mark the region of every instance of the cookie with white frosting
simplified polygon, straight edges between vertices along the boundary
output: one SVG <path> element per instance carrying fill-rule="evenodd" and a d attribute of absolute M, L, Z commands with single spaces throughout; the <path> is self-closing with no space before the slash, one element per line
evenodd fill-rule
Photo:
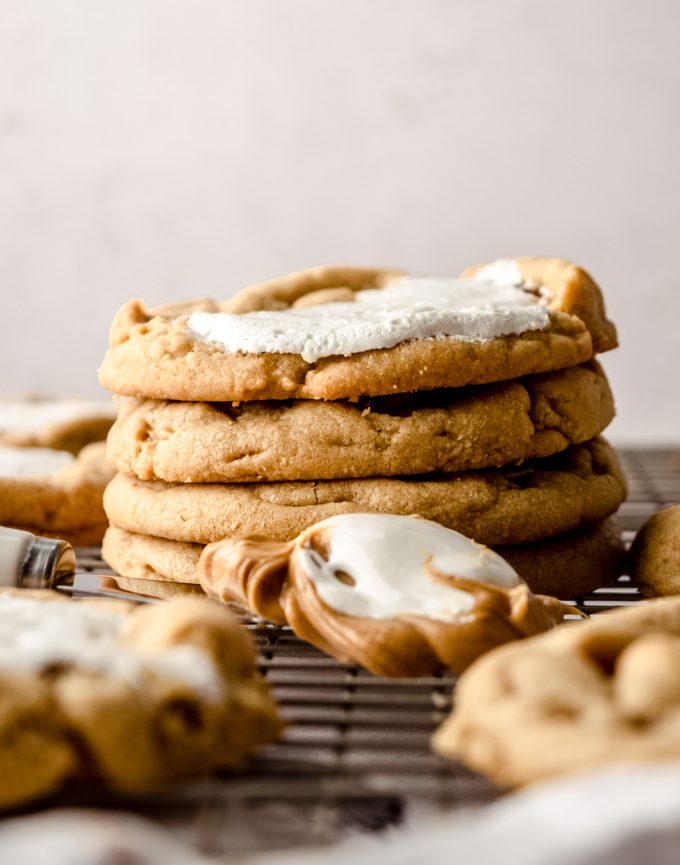
<path fill-rule="evenodd" d="M 58 790 L 64 783 L 76 780 L 94 781 L 120 789 L 139 790 L 176 778 L 197 775 L 241 763 L 257 745 L 272 740 L 281 726 L 269 691 L 256 672 L 254 652 L 249 637 L 227 611 L 207 600 L 184 599 L 140 607 L 117 601 L 70 601 L 53 592 L 0 591 L 0 688 L 3 694 L 3 710 L 0 714 L 0 761 L 2 768 L 0 807 L 15 806 Z"/>
<path fill-rule="evenodd" d="M 76 454 L 87 444 L 104 440 L 116 416 L 116 408 L 112 402 L 80 399 L 58 399 L 34 397 L 21 399 L 17 398 L 0 397 L 0 445 L 49 448 L 65 451 Z"/>
<path fill-rule="evenodd" d="M 47 448 L 0 446 L 0 524 L 62 538 L 78 547 L 99 543 L 104 533 L 107 521 L 102 502 L 104 488 L 114 474 L 105 459 L 105 443 L 86 445 L 75 458 L 70 452 Z"/>
<path fill-rule="evenodd" d="M 562 259 L 524 257 L 468 269 L 459 279 L 418 277 L 387 270 L 327 267 L 304 271 L 247 288 L 221 304 L 210 300 L 180 303 L 149 311 L 141 301 L 131 301 L 120 310 L 112 324 L 109 350 L 100 369 L 100 382 L 111 391 L 128 395 L 187 401 L 223 401 L 289 399 L 345 399 L 493 382 L 576 365 L 616 346 L 616 330 L 606 316 L 600 289 L 584 270 Z"/>
<path fill-rule="evenodd" d="M 434 736 L 434 746 L 441 754 L 459 759 L 503 785 L 517 786 L 602 765 L 656 761 L 666 762 L 680 758 L 680 598 L 664 598 L 605 613 L 583 623 L 573 623 L 521 643 L 500 648 L 478 661 L 458 682 L 454 711 Z"/>
<path fill-rule="evenodd" d="M 607 520 L 580 531 L 539 542 L 496 547 L 495 551 L 509 562 L 534 592 L 571 600 L 600 587 L 612 585 L 622 573 L 625 552 L 620 530 L 614 520 Z M 198 564 L 203 545 L 165 539 L 131 532 L 110 525 L 103 540 L 102 555 L 109 565 L 126 580 L 120 586 L 144 594 L 164 596 L 178 587 L 195 587 L 199 582 Z"/>
<path fill-rule="evenodd" d="M 288 544 L 257 536 L 212 544 L 203 551 L 199 564 L 200 584 L 209 595 L 223 601 L 234 602 L 275 623 L 288 624 L 298 636 L 345 662 L 356 662 L 378 675 L 403 677 L 433 675 L 443 670 L 462 671 L 478 656 L 502 643 L 543 631 L 561 622 L 567 608 L 554 598 L 534 596 L 507 561 L 485 547 L 435 523 L 417 518 L 368 514 L 338 516 L 313 525 Z"/>
<path fill-rule="evenodd" d="M 564 370 L 475 388 L 439 390 L 347 401 L 292 400 L 275 402 L 197 403 L 119 398 L 119 415 L 108 437 L 108 459 L 119 470 L 146 480 L 162 480 L 175 483 L 310 480 L 453 472 L 505 465 L 550 455 L 600 434 L 614 417 L 614 403 L 607 380 L 599 365 L 593 362 Z"/>
<path fill-rule="evenodd" d="M 104 507 L 111 523 L 128 531 L 192 543 L 208 543 L 227 538 L 261 533 L 278 540 L 289 540 L 314 523 L 335 515 L 360 512 L 413 515 L 436 521 L 490 546 L 531 542 L 562 534 L 599 522 L 614 513 L 626 496 L 626 484 L 613 449 L 602 439 L 595 439 L 548 458 L 517 467 L 410 478 L 367 478 L 347 480 L 236 484 L 171 484 L 159 481 L 144 481 L 119 473 L 105 490 Z"/>

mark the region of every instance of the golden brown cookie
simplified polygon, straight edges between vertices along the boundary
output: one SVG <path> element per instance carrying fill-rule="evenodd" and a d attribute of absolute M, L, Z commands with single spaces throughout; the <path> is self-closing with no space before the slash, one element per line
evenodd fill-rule
<path fill-rule="evenodd" d="M 624 546 L 615 520 L 607 520 L 580 531 L 540 542 L 496 547 L 495 551 L 509 562 L 535 593 L 571 599 L 603 586 L 612 585 L 621 574 L 624 556 Z M 198 561 L 204 545 L 165 539 L 129 532 L 111 525 L 104 536 L 102 551 L 103 559 L 118 573 L 141 584 L 132 591 L 143 591 L 142 581 L 187 584 L 198 584 Z"/>
<path fill-rule="evenodd" d="M 456 686 L 455 710 L 434 736 L 434 748 L 444 755 L 459 758 L 476 770 L 486 774 L 502 785 L 515 786 L 604 765 L 680 758 L 680 599 L 670 598 L 650 601 L 597 616 L 584 623 L 567 624 L 545 635 L 497 649 L 475 663 Z"/>
<path fill-rule="evenodd" d="M 614 404 L 606 377 L 596 362 L 560 371 L 471 389 L 454 389 L 362 399 L 358 402 L 302 400 L 232 404 L 189 403 L 120 398 L 118 419 L 109 434 L 107 454 L 112 466 L 142 479 L 186 483 L 332 479 L 451 472 L 506 465 L 549 455 L 599 435 L 614 417 Z"/>
<path fill-rule="evenodd" d="M 205 547 L 198 562 L 201 586 L 210 596 L 228 603 L 237 603 L 254 614 L 278 624 L 288 624 L 297 636 L 344 662 L 358 663 L 379 676 L 432 676 L 446 669 L 459 673 L 477 657 L 497 645 L 545 631 L 561 622 L 569 609 L 552 597 L 534 596 L 509 564 L 490 550 L 438 524 L 415 517 L 374 514 L 345 514 L 314 524 L 289 543 L 260 537 L 226 540 Z"/>
<path fill-rule="evenodd" d="M 213 401 L 291 399 L 339 399 L 488 383 L 576 365 L 616 346 L 616 330 L 606 317 L 601 291 L 585 271 L 562 259 L 527 257 L 501 262 L 501 269 L 517 271 L 517 289 L 531 296 L 531 304 L 548 310 L 545 326 L 515 333 L 512 328 L 492 338 L 438 336 L 390 342 L 388 347 L 325 355 L 309 361 L 294 352 L 229 352 L 211 338 L 200 337 L 187 325 L 193 313 L 261 314 L 257 311 L 297 309 L 301 306 L 341 302 L 348 307 L 358 291 L 386 288 L 398 275 L 394 271 L 328 267 L 305 271 L 248 288 L 222 304 L 209 300 L 173 304 L 150 311 L 139 299 L 128 303 L 117 313 L 111 329 L 110 347 L 100 370 L 101 385 L 115 392 L 132 396 L 189 401 Z M 465 272 L 465 278 L 479 277 L 479 267 Z M 480 289 L 480 309 L 485 303 Z"/>
<path fill-rule="evenodd" d="M 614 451 L 603 439 L 595 439 L 548 458 L 527 463 L 525 467 L 407 478 L 371 478 L 350 480 L 237 484 L 170 484 L 159 481 L 144 481 L 119 473 L 105 491 L 105 511 L 113 524 L 132 532 L 203 544 L 230 537 L 260 534 L 279 540 L 290 540 L 309 525 L 336 514 L 362 512 L 414 514 L 452 528 L 487 545 L 515 544 L 538 540 L 573 531 L 600 521 L 614 513 L 626 496 L 626 484 Z"/>
<path fill-rule="evenodd" d="M 87 444 L 104 440 L 116 416 L 116 409 L 112 402 L 92 401 L 81 399 L 56 399 L 36 397 L 29 397 L 21 399 L 0 398 L 0 445 L 53 448 L 76 454 Z"/>
<path fill-rule="evenodd" d="M 3 709 L 0 713 L 0 763 L 3 775 L 0 806 L 15 806 L 54 791 L 73 778 L 95 781 L 120 789 L 141 789 L 180 777 L 198 775 L 242 762 L 257 745 L 273 739 L 281 726 L 268 688 L 256 673 L 254 652 L 248 635 L 224 609 L 204 599 L 182 599 L 138 607 L 121 601 L 70 601 L 54 593 L 7 589 L 0 594 L 0 630 L 3 636 L 0 657 L 0 689 Z"/>
<path fill-rule="evenodd" d="M 23 529 L 36 533 L 63 538 L 78 546 L 100 543 L 107 522 L 102 503 L 103 490 L 113 474 L 105 459 L 105 443 L 89 444 L 74 458 L 70 453 L 46 449 L 0 446 L 0 524 Z"/>
<path fill-rule="evenodd" d="M 680 505 L 675 505 L 655 514 L 642 526 L 635 539 L 630 552 L 630 574 L 647 596 L 680 594 Z"/>

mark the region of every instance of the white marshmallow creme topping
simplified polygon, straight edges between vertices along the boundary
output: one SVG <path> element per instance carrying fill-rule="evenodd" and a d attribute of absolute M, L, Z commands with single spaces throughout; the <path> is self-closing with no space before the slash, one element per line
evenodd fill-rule
<path fill-rule="evenodd" d="M 108 402 L 71 399 L 57 400 L 29 400 L 0 399 L 0 434 L 38 434 L 47 427 L 68 423 L 82 419 L 115 417 L 115 406 Z"/>
<path fill-rule="evenodd" d="M 276 311 L 259 311 L 242 314 L 195 312 L 188 317 L 187 328 L 190 335 L 218 346 L 229 353 L 299 353 L 307 363 L 332 355 L 347 356 L 368 350 L 389 348 L 407 340 L 446 337 L 469 341 L 485 341 L 498 337 L 545 329 L 549 324 L 549 313 L 541 294 L 532 286 L 523 285 L 519 268 L 513 260 L 503 260 L 484 267 L 475 278 L 448 278 L 405 276 L 392 278 L 383 288 L 357 291 L 352 302 L 334 302 Z"/>
<path fill-rule="evenodd" d="M 0 446 L 0 478 L 26 479 L 51 476 L 64 466 L 72 462 L 74 458 L 71 453 L 45 448 L 40 448 Z"/>
<path fill-rule="evenodd" d="M 295 549 L 296 562 L 313 583 L 321 599 L 330 607 L 343 614 L 374 619 L 385 619 L 406 615 L 422 616 L 445 622 L 458 622 L 471 611 L 475 602 L 472 594 L 439 581 L 428 568 L 429 564 L 440 573 L 505 588 L 521 585 L 523 581 L 507 561 L 494 552 L 457 532 L 418 517 L 375 514 L 349 514 L 329 518 L 314 526 L 314 535 L 323 530 L 328 549 L 327 561 L 308 542 Z M 346 574 L 354 584 L 348 584 Z"/>
<path fill-rule="evenodd" d="M 117 613 L 76 602 L 42 601 L 5 594 L 0 596 L 0 668 L 17 672 L 37 672 L 51 665 L 63 663 L 84 671 L 105 674 L 123 679 L 131 685 L 144 684 L 145 673 L 180 682 L 206 698 L 218 698 L 222 689 L 219 673 L 210 658 L 194 646 L 178 645 L 158 652 L 142 651 L 116 643 L 127 616 L 123 613 Z"/>

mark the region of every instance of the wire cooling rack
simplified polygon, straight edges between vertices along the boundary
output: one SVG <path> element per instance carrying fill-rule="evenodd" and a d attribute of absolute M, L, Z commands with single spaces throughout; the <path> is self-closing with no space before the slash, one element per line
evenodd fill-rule
<path fill-rule="evenodd" d="M 169 829 L 209 853 L 220 854 L 329 842 L 350 829 L 378 829 L 398 822 L 407 815 L 481 804 L 500 794 L 488 781 L 456 763 L 438 758 L 429 750 L 430 735 L 451 709 L 454 677 L 394 681 L 377 678 L 354 665 L 339 663 L 295 638 L 289 629 L 246 619 L 258 646 L 261 669 L 271 686 L 289 726 L 282 740 L 266 750 L 241 774 L 168 788 L 164 792 L 132 799 L 98 793 L 94 801 L 88 792 L 88 803 L 136 809 L 164 823 Z M 620 450 L 630 489 L 628 500 L 621 508 L 619 517 L 628 543 L 641 524 L 656 511 L 680 500 L 680 450 Z M 577 599 L 578 605 L 589 614 L 639 601 L 639 594 L 625 575 L 614 586 Z M 86 550 L 79 560 L 81 569 L 106 570 L 96 550 Z M 82 802 L 76 793 L 73 804 Z"/>

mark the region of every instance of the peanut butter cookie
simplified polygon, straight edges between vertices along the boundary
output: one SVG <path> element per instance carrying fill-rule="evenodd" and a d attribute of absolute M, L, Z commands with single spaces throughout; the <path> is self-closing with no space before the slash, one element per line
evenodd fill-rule
<path fill-rule="evenodd" d="M 77 546 L 96 544 L 101 541 L 107 524 L 102 502 L 104 488 L 113 475 L 105 459 L 105 443 L 87 444 L 75 458 L 70 452 L 39 448 L 0 446 L 0 524 L 62 538 Z"/>
<path fill-rule="evenodd" d="M 644 593 L 651 596 L 680 594 L 680 505 L 675 505 L 657 513 L 646 522 L 637 534 L 630 553 L 630 562 L 631 574 Z"/>
<path fill-rule="evenodd" d="M 231 404 L 191 403 L 119 398 L 119 416 L 108 437 L 108 459 L 117 469 L 145 480 L 162 480 L 175 483 L 311 480 L 453 472 L 506 465 L 549 455 L 599 435 L 615 416 L 610 387 L 599 365 L 593 362 L 561 371 L 476 388 L 439 390 L 385 397 L 362 398 L 359 402 L 304 400 Z"/>
<path fill-rule="evenodd" d="M 584 270 L 562 259 L 524 257 L 469 269 L 458 279 L 422 278 L 386 270 L 328 267 L 312 269 L 250 287 L 223 303 L 206 300 L 173 304 L 150 311 L 140 300 L 128 302 L 115 317 L 110 334 L 110 347 L 99 373 L 102 385 L 119 394 L 160 399 L 213 402 L 284 399 L 344 399 L 488 383 L 576 365 L 616 346 L 616 330 L 606 316 L 600 289 Z"/>
<path fill-rule="evenodd" d="M 680 598 L 664 598 L 599 615 L 584 623 L 567 624 L 547 634 L 495 650 L 474 664 L 457 685 L 454 711 L 434 736 L 434 746 L 441 754 L 462 759 L 472 768 L 488 775 L 501 785 L 516 786 L 608 764 L 680 759 Z"/>
<path fill-rule="evenodd" d="M 348 480 L 237 484 L 170 484 L 159 481 L 144 481 L 119 473 L 105 491 L 105 510 L 112 524 L 132 532 L 201 544 L 260 533 L 277 540 L 290 540 L 311 524 L 338 514 L 362 512 L 415 515 L 436 521 L 490 546 L 530 542 L 568 533 L 605 519 L 617 510 L 626 495 L 626 483 L 613 450 L 603 439 L 595 439 L 545 459 L 533 461 L 520 468 L 513 467 L 456 474 L 405 478 L 372 478 Z"/>
<path fill-rule="evenodd" d="M 53 592 L 0 591 L 0 685 L 3 707 L 0 717 L 1 807 L 16 806 L 52 792 L 73 779 L 96 781 L 118 789 L 139 790 L 176 778 L 197 775 L 241 763 L 257 745 L 272 740 L 280 727 L 272 698 L 256 671 L 254 652 L 248 635 L 224 609 L 206 599 L 182 599 L 140 607 L 119 601 L 70 601 Z"/>

